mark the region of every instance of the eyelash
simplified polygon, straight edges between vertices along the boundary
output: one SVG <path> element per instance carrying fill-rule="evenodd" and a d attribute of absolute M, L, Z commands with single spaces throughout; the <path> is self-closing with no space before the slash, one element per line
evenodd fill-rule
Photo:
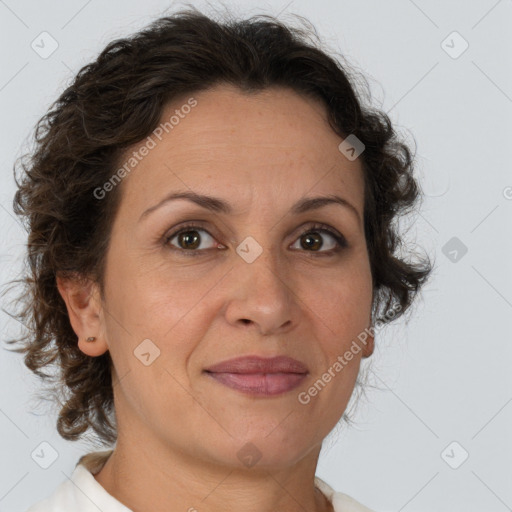
<path fill-rule="evenodd" d="M 314 232 L 326 233 L 333 237 L 338 246 L 334 249 L 326 251 L 303 251 L 306 252 L 310 252 L 315 256 L 321 257 L 324 256 L 331 256 L 348 247 L 346 239 L 331 228 L 328 225 L 320 223 L 316 223 L 308 227 L 299 234 L 298 239 L 306 234 Z M 200 250 L 196 249 L 192 250 L 188 250 L 172 246 L 169 242 L 175 237 L 183 232 L 190 231 L 206 231 L 213 239 L 214 237 L 206 229 L 196 224 L 190 223 L 182 226 L 176 231 L 171 234 L 164 237 L 164 245 L 187 256 L 199 256 L 209 249 L 204 249 Z"/>

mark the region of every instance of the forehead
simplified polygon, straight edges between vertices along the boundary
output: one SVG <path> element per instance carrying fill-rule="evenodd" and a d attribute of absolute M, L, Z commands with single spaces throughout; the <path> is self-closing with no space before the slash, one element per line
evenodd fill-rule
<path fill-rule="evenodd" d="M 159 126 L 149 137 L 129 150 L 139 152 L 144 145 L 152 147 L 138 163 L 123 183 L 125 200 L 140 212 L 174 189 L 187 190 L 231 198 L 230 202 L 243 204 L 245 199 L 274 201 L 289 196 L 291 201 L 311 193 L 339 193 L 351 198 L 351 202 L 362 212 L 363 202 L 363 178 L 360 160 L 350 161 L 339 152 L 338 145 L 343 139 L 328 125 L 326 107 L 317 100 L 305 97 L 287 88 L 273 88 L 255 93 L 246 93 L 228 85 L 221 85 L 208 90 L 184 96 L 167 105 L 163 110 Z"/>

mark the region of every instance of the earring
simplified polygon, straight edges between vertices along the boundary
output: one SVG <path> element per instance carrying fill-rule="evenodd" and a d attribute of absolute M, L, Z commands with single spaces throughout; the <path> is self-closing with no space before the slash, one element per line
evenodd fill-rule
<path fill-rule="evenodd" d="M 90 337 L 86 339 L 87 342 L 91 342 L 95 341 L 96 338 L 94 337 Z"/>

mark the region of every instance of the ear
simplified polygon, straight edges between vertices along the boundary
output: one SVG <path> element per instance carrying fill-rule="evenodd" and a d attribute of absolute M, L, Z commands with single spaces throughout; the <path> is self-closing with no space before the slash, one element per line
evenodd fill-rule
<path fill-rule="evenodd" d="M 81 351 L 87 355 L 94 357 L 101 355 L 108 350 L 108 346 L 104 332 L 104 327 L 102 323 L 102 310 L 101 299 L 98 285 L 91 280 L 77 277 L 73 278 L 68 277 L 64 278 L 57 276 L 56 281 L 58 289 L 66 305 L 71 326 L 78 337 L 78 346 Z M 91 337 L 95 337 L 95 341 L 85 341 Z"/>
<path fill-rule="evenodd" d="M 367 358 L 371 356 L 373 354 L 374 350 L 374 336 L 372 335 L 368 335 L 368 336 L 365 343 L 363 344 L 362 355 L 363 358 Z"/>

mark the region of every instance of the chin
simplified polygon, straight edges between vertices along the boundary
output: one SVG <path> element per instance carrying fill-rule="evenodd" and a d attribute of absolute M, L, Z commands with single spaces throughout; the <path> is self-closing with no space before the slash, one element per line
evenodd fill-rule
<path fill-rule="evenodd" d="M 235 456 L 223 461 L 232 466 L 273 470 L 285 469 L 295 464 L 310 452 L 315 447 L 315 440 L 294 438 L 289 432 L 283 431 L 279 433 L 275 430 L 271 433 L 271 429 L 267 428 L 256 431 L 252 431 L 244 436 L 234 436 L 226 442 L 227 446 L 223 446 L 217 455 L 224 460 L 228 452 Z"/>

